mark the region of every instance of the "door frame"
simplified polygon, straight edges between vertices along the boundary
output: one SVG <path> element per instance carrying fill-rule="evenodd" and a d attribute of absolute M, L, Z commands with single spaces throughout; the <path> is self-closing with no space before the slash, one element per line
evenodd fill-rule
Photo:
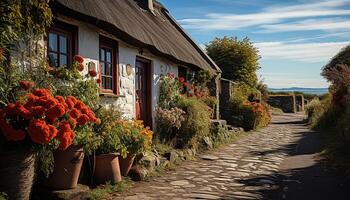
<path fill-rule="evenodd" d="M 136 56 L 135 66 L 136 68 L 136 62 L 141 62 L 145 64 L 146 65 L 145 69 L 145 73 L 146 85 L 146 115 L 145 126 L 149 126 L 152 130 L 153 128 L 153 120 L 152 101 L 152 71 L 151 69 L 152 65 L 152 61 L 148 59 L 138 56 Z M 136 105 L 136 98 L 135 100 L 135 107 Z M 136 94 L 136 89 L 135 91 L 135 96 Z"/>

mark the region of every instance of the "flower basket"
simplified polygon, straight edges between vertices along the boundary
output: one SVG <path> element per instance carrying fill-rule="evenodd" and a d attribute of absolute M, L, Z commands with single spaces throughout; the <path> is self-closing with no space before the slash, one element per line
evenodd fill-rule
<path fill-rule="evenodd" d="M 113 183 L 117 183 L 121 182 L 122 178 L 121 176 L 119 162 L 118 158 L 118 154 L 111 153 L 109 154 L 105 154 L 96 156 L 95 161 L 95 170 L 94 177 L 96 181 L 96 183 L 101 184 L 103 184 L 107 182 L 107 181 L 111 181 Z"/>
<path fill-rule="evenodd" d="M 120 170 L 122 176 L 127 176 L 133 164 L 135 158 L 135 154 L 128 154 L 126 158 L 121 157 L 123 156 L 118 156 L 119 160 Z"/>
<path fill-rule="evenodd" d="M 29 199 L 33 183 L 34 176 L 35 172 L 36 155 L 32 152 L 27 149 L 23 148 L 14 151 L 2 152 L 0 155 L 2 160 L 0 163 L 0 175 L 1 179 L 0 184 L 0 191 L 4 192 L 8 195 L 9 199 L 20 200 L 25 200 Z"/>
<path fill-rule="evenodd" d="M 55 164 L 53 173 L 49 177 L 46 182 L 46 186 L 50 187 L 50 188 L 58 190 L 62 190 L 76 188 L 78 182 L 81 169 L 84 157 L 83 147 L 80 145 L 72 145 L 64 151 L 58 150 L 54 153 L 54 158 Z"/>

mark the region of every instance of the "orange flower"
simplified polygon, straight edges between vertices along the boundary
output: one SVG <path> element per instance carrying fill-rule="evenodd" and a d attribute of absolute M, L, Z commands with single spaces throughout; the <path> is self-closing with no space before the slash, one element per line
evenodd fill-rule
<path fill-rule="evenodd" d="M 71 131 L 71 129 L 70 125 L 68 121 L 61 121 L 59 125 L 59 127 L 60 131 L 64 132 Z"/>
<path fill-rule="evenodd" d="M 79 117 L 81 114 L 78 109 L 74 108 L 70 111 L 69 115 L 71 115 L 69 116 L 75 119 L 79 118 Z"/>
<path fill-rule="evenodd" d="M 33 142 L 40 144 L 48 144 L 51 140 L 57 136 L 58 132 L 58 131 L 55 127 L 51 125 L 47 125 L 45 121 L 40 119 L 34 119 L 29 122 L 28 131 L 28 133 L 31 138 Z"/>
<path fill-rule="evenodd" d="M 57 105 L 53 106 L 46 111 L 46 115 L 49 119 L 53 120 L 57 118 L 62 117 L 65 113 L 65 107 L 61 104 L 55 104 Z"/>
<path fill-rule="evenodd" d="M 60 142 L 59 149 L 62 150 L 66 150 L 72 143 L 74 139 L 74 132 L 72 131 L 69 131 L 65 132 L 60 132 L 60 136 L 59 138 Z"/>
<path fill-rule="evenodd" d="M 83 63 L 84 62 L 84 58 L 83 57 L 79 55 L 75 55 L 73 58 L 73 60 L 79 63 Z"/>
<path fill-rule="evenodd" d="M 19 83 L 22 89 L 27 90 L 28 90 L 34 87 L 34 82 L 30 81 L 22 80 L 24 81 L 20 81 L 20 83 Z"/>
<path fill-rule="evenodd" d="M 31 93 L 34 95 L 38 97 L 52 97 L 51 91 L 47 89 L 39 89 L 35 90 Z"/>
<path fill-rule="evenodd" d="M 14 129 L 11 125 L 6 122 L 3 115 L 2 114 L 0 121 L 0 128 L 2 131 L 4 135 L 7 139 L 7 140 L 12 141 L 17 141 L 24 140 L 26 136 L 26 135 L 25 131 L 18 129 L 19 130 Z"/>
<path fill-rule="evenodd" d="M 35 116 L 43 116 L 45 113 L 45 108 L 42 106 L 34 106 L 36 107 L 32 107 L 31 110 L 32 114 Z"/>

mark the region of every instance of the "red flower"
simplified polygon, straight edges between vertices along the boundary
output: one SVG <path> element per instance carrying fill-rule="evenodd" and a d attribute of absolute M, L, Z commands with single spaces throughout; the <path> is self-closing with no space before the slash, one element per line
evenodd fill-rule
<path fill-rule="evenodd" d="M 68 100 L 69 100 L 73 102 L 73 104 L 76 104 L 78 100 L 73 96 L 69 96 L 65 99 Z"/>
<path fill-rule="evenodd" d="M 7 123 L 3 117 L 4 116 L 1 116 L 0 123 L 0 128 L 2 131 L 4 135 L 7 139 L 7 140 L 12 141 L 17 141 L 24 140 L 26 136 L 26 135 L 25 131 L 19 129 L 19 130 L 14 129 L 11 125 L 7 124 Z"/>
<path fill-rule="evenodd" d="M 79 110 L 81 110 L 85 108 L 86 106 L 82 101 L 78 100 L 75 104 L 75 106 L 73 106 Z"/>
<path fill-rule="evenodd" d="M 77 120 L 78 124 L 82 126 L 89 122 L 90 119 L 88 115 L 84 114 L 82 114 Z"/>
<path fill-rule="evenodd" d="M 46 114 L 47 118 L 51 119 L 52 120 L 57 119 L 55 118 L 62 117 L 65 113 L 65 107 L 61 104 L 55 104 L 57 105 L 53 106 L 46 111 Z"/>
<path fill-rule="evenodd" d="M 97 72 L 95 70 L 91 70 L 88 72 L 91 77 L 96 77 L 97 76 Z"/>
<path fill-rule="evenodd" d="M 28 131 L 28 133 L 31 138 L 33 142 L 40 144 L 48 144 L 51 140 L 57 136 L 58 132 L 58 131 L 55 127 L 51 125 L 47 125 L 45 121 L 40 119 L 34 119 L 29 122 Z"/>
<path fill-rule="evenodd" d="M 12 103 L 9 103 L 4 110 L 5 110 L 6 115 L 10 116 L 18 114 L 17 113 L 16 104 Z"/>
<path fill-rule="evenodd" d="M 184 83 L 185 82 L 185 78 L 183 77 L 179 77 L 179 81 L 180 83 Z"/>
<path fill-rule="evenodd" d="M 81 114 L 78 109 L 74 108 L 70 111 L 69 116 L 75 119 L 79 118 Z"/>
<path fill-rule="evenodd" d="M 35 90 L 31 93 L 34 95 L 38 97 L 52 97 L 51 91 L 47 89 L 39 89 Z"/>
<path fill-rule="evenodd" d="M 16 104 L 17 110 L 17 114 L 24 118 L 25 119 L 30 119 L 32 117 L 32 113 L 22 105 L 18 102 Z"/>
<path fill-rule="evenodd" d="M 42 106 L 34 106 L 36 107 L 32 107 L 31 110 L 32 114 L 35 116 L 43 116 L 45 114 L 45 110 L 47 110 Z"/>
<path fill-rule="evenodd" d="M 173 79 L 175 77 L 174 73 L 168 73 L 167 76 L 171 79 Z"/>
<path fill-rule="evenodd" d="M 101 79 L 98 79 L 96 80 L 97 84 L 101 84 Z"/>
<path fill-rule="evenodd" d="M 71 131 L 71 129 L 70 125 L 68 121 L 61 121 L 59 125 L 60 132 L 64 132 Z"/>
<path fill-rule="evenodd" d="M 78 67 L 76 68 L 80 71 L 83 71 L 84 69 L 84 64 L 83 63 L 79 63 Z"/>
<path fill-rule="evenodd" d="M 95 122 L 97 121 L 97 119 L 94 113 L 90 110 L 87 114 L 90 120 L 90 121 Z"/>
<path fill-rule="evenodd" d="M 27 90 L 32 89 L 30 88 L 34 87 L 34 82 L 30 81 L 22 80 L 24 81 L 20 81 L 20 83 L 19 83 L 22 89 Z"/>
<path fill-rule="evenodd" d="M 62 150 L 66 150 L 72 143 L 74 139 L 74 132 L 72 131 L 69 131 L 65 132 L 60 132 L 60 136 L 59 138 L 60 142 L 59 149 Z"/>
<path fill-rule="evenodd" d="M 77 122 L 75 118 L 71 117 L 69 117 L 69 122 L 73 130 L 74 128 L 75 130 L 77 123 Z"/>
<path fill-rule="evenodd" d="M 79 55 L 75 55 L 73 58 L 73 60 L 79 63 L 83 63 L 84 62 L 84 58 L 83 57 Z"/>

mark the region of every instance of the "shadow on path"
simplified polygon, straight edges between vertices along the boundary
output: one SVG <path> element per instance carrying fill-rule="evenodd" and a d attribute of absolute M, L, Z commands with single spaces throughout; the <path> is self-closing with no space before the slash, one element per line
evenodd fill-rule
<path fill-rule="evenodd" d="M 297 131 L 293 134 L 298 134 L 299 140 L 295 143 L 286 145 L 279 148 L 266 151 L 252 151 L 251 154 L 256 155 L 263 155 L 281 153 L 287 154 L 286 158 L 281 164 L 278 171 L 272 172 L 268 174 L 243 179 L 238 181 L 246 186 L 258 186 L 259 190 L 255 192 L 261 196 L 261 199 L 276 200 L 282 199 L 291 200 L 350 200 L 350 178 L 346 176 L 325 160 L 321 155 L 323 148 L 322 142 L 320 137 L 320 133 L 308 130 L 307 126 L 301 121 L 290 121 L 282 122 L 280 121 L 272 123 L 278 126 L 281 125 L 287 125 Z M 225 199 L 230 199 L 230 194 L 222 198 Z"/>

